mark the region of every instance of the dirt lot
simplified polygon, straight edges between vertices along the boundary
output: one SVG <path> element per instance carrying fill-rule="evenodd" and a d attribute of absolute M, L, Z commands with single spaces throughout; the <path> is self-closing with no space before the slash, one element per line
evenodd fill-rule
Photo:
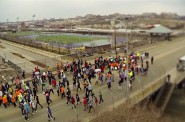
<path fill-rule="evenodd" d="M 6 63 L 4 64 L 0 59 L 0 81 L 4 80 L 2 78 L 3 75 L 7 81 L 8 80 L 9 80 L 11 75 L 15 76 L 16 75 L 16 71 L 7 64 Z"/>
<path fill-rule="evenodd" d="M 101 113 L 95 115 L 96 118 L 90 122 L 177 122 L 169 116 L 161 117 L 160 112 L 155 106 L 151 104 L 146 106 L 147 105 L 141 106 L 137 106 L 131 107 L 131 105 L 129 104 L 123 104 L 111 111 L 106 111 L 102 113 Z"/>

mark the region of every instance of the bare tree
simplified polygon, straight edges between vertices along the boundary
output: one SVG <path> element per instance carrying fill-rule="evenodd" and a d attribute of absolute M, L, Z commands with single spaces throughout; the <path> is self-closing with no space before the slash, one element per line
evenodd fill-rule
<path fill-rule="evenodd" d="M 93 41 L 90 43 L 92 54 L 94 53 L 94 49 L 96 45 L 97 44 Z"/>
<path fill-rule="evenodd" d="M 72 42 L 67 42 L 66 47 L 68 51 L 68 54 L 71 54 L 72 44 Z"/>

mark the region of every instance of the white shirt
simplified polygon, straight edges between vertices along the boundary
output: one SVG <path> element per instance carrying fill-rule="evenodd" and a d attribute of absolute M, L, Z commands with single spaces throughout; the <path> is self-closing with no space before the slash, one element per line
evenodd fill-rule
<path fill-rule="evenodd" d="M 0 91 L 0 97 L 2 97 L 2 91 Z"/>

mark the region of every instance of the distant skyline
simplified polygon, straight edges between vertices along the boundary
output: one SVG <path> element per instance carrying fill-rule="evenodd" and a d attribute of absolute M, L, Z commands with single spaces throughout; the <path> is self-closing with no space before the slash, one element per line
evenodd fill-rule
<path fill-rule="evenodd" d="M 34 18 L 35 20 L 42 19 L 47 18 L 45 19 L 56 18 L 67 18 L 79 16 L 83 16 L 87 14 L 106 15 L 113 14 L 111 13 L 132 14 L 141 14 L 147 12 L 153 12 L 157 13 L 166 12 L 176 13 L 180 15 L 185 15 L 185 0 L 0 0 L 0 22 L 4 22 L 8 21 L 13 22 L 17 21 L 17 17 L 19 17 L 19 21 L 33 20 L 32 19 L 34 14 L 36 15 Z"/>

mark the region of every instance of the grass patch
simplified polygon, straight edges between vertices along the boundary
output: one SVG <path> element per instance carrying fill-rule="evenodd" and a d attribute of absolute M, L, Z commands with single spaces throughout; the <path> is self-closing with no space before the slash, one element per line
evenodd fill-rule
<path fill-rule="evenodd" d="M 75 43 L 86 42 L 95 40 L 104 39 L 106 38 L 101 37 L 103 38 L 99 37 L 91 37 L 76 35 L 60 35 L 48 36 L 44 36 L 42 35 L 40 36 L 36 39 L 44 42 L 54 42 L 66 44 L 69 43 Z"/>
<path fill-rule="evenodd" d="M 15 33 L 10 32 L 8 33 L 9 35 L 18 36 L 20 37 L 25 36 L 36 35 L 40 35 L 41 33 L 40 32 L 26 31 L 19 31 Z"/>
<path fill-rule="evenodd" d="M 7 35 L 15 37 L 21 37 L 26 36 L 39 35 L 39 37 L 35 37 L 34 40 L 38 40 L 42 42 L 53 42 L 61 44 L 77 43 L 78 43 L 91 41 L 96 40 L 106 39 L 106 37 L 95 37 L 83 35 L 70 34 L 58 33 L 52 33 L 50 36 L 50 32 L 47 36 L 47 33 L 45 36 L 43 33 L 39 32 L 25 31 L 26 32 L 22 31 L 21 31 L 19 32 L 13 33 L 9 32 Z"/>

